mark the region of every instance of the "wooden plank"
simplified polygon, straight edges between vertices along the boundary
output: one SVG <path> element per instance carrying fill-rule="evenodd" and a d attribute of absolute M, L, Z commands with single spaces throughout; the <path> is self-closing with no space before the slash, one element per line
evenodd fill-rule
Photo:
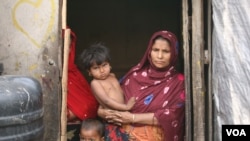
<path fill-rule="evenodd" d="M 203 43 L 204 38 L 203 13 L 203 1 L 201 0 L 192 0 L 192 52 L 192 89 L 193 99 L 192 97 L 193 103 L 193 141 L 204 141 L 205 139 L 205 105 L 204 78 L 204 59 L 203 61 L 204 55 L 203 57 L 204 51 L 204 41 Z"/>
<path fill-rule="evenodd" d="M 67 25 L 67 0 L 63 0 L 62 5 L 62 29 L 66 29 Z"/>
<path fill-rule="evenodd" d="M 61 104 L 62 102 L 61 109 L 61 126 L 60 141 L 67 141 L 67 94 L 68 88 L 67 90 L 68 74 L 68 65 L 70 42 L 70 34 L 71 30 L 69 29 L 67 29 L 67 0 L 63 0 L 62 7 L 62 30 L 64 30 L 64 44 L 63 53 L 64 51 L 63 58 L 63 62 L 62 79 L 61 85 L 62 87 L 62 99 Z"/>
<path fill-rule="evenodd" d="M 207 124 L 209 125 L 208 128 L 208 141 L 213 141 L 213 111 L 212 90 L 212 72 L 211 56 L 212 52 L 211 47 L 212 41 L 211 37 L 213 36 L 211 34 L 212 30 L 212 6 L 211 0 L 208 0 L 207 3 L 207 7 L 208 11 L 207 16 L 207 31 L 208 29 L 207 37 L 208 55 L 208 95 L 207 99 L 208 107 L 208 120 Z"/>
<path fill-rule="evenodd" d="M 191 75 L 190 74 L 190 57 L 189 38 L 189 24 L 188 5 L 188 0 L 182 0 L 182 26 L 183 24 L 182 31 L 183 43 L 184 61 L 184 66 L 185 84 L 186 99 L 185 110 L 185 127 L 186 132 L 185 137 L 185 141 L 192 141 L 192 122 L 191 103 L 190 80 Z"/>
<path fill-rule="evenodd" d="M 71 30 L 69 29 L 65 29 L 64 44 L 64 48 L 63 65 L 62 82 L 62 102 L 61 119 L 61 141 L 67 141 L 67 94 L 68 88 L 67 90 L 68 74 L 68 64 L 70 45 L 70 34 Z"/>

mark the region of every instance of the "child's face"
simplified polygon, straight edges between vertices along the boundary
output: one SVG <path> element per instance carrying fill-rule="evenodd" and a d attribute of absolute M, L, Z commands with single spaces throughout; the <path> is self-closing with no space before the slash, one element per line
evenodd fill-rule
<path fill-rule="evenodd" d="M 101 135 L 99 135 L 97 131 L 93 129 L 94 130 L 89 130 L 81 129 L 80 136 L 80 141 L 104 141 L 104 137 L 101 137 Z"/>
<path fill-rule="evenodd" d="M 102 80 L 106 79 L 109 75 L 110 73 L 111 67 L 109 63 L 110 62 L 103 62 L 102 64 L 98 65 L 95 63 L 91 66 L 89 72 L 93 77 L 93 78 L 97 79 Z"/>

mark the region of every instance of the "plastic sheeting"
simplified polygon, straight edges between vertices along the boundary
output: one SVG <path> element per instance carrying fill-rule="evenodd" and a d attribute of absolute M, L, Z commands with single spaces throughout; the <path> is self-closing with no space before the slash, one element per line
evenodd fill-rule
<path fill-rule="evenodd" d="M 227 124 L 250 124 L 250 0 L 212 0 L 213 14 L 213 27 L 212 42 L 212 71 L 213 79 L 212 79 L 214 99 L 214 141 L 221 141 L 221 131 L 222 125 Z"/>

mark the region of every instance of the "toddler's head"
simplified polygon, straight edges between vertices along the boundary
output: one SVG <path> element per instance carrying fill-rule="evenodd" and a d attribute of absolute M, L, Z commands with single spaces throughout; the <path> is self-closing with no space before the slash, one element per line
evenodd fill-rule
<path fill-rule="evenodd" d="M 95 65 L 93 64 L 100 65 L 105 62 L 110 63 L 111 59 L 110 57 L 109 50 L 106 46 L 100 43 L 97 43 L 93 44 L 84 50 L 81 55 L 81 58 L 84 69 L 89 70 L 90 70 L 91 66 Z"/>
<path fill-rule="evenodd" d="M 88 118 L 90 119 L 86 119 L 82 121 L 82 123 L 80 133 L 80 141 L 104 141 L 104 124 L 98 119 L 92 118 Z"/>

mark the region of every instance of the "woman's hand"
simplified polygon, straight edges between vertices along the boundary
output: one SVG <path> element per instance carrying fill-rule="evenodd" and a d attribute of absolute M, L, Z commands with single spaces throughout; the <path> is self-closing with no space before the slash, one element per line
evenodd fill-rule
<path fill-rule="evenodd" d="M 101 119 L 106 119 L 107 116 L 111 116 L 114 115 L 115 110 L 105 109 L 103 107 L 99 106 L 97 113 L 99 117 L 103 118 Z"/>
<path fill-rule="evenodd" d="M 129 111 L 120 111 L 105 109 L 101 107 L 99 107 L 98 110 L 98 116 L 102 117 L 101 118 L 106 120 L 107 122 L 115 124 L 121 126 L 123 124 L 128 124 L 133 123 L 149 125 L 158 125 L 158 120 L 154 117 L 154 113 L 139 113 L 141 114 L 136 113 L 136 114 L 128 112 Z"/>
<path fill-rule="evenodd" d="M 114 119 L 118 119 L 119 116 L 118 111 L 107 109 L 105 109 L 102 107 L 100 105 L 97 112 L 99 117 L 100 117 L 106 121 L 110 123 L 112 123 L 120 126 L 122 124 L 119 122 L 115 122 L 118 121 Z"/>
<path fill-rule="evenodd" d="M 114 124 L 120 125 L 125 124 L 132 123 L 134 118 L 133 119 L 134 115 L 129 112 L 125 111 L 112 111 L 112 114 L 111 114 L 107 116 L 106 115 L 106 120 L 107 118 L 108 122 L 116 123 Z"/>
<path fill-rule="evenodd" d="M 136 124 L 153 125 L 158 125 L 158 120 L 154 117 L 154 113 L 131 113 L 127 111 L 112 111 L 112 114 L 111 114 L 105 118 L 110 122 L 114 123 L 118 125 L 127 124 L 131 124 L 136 123 Z"/>

